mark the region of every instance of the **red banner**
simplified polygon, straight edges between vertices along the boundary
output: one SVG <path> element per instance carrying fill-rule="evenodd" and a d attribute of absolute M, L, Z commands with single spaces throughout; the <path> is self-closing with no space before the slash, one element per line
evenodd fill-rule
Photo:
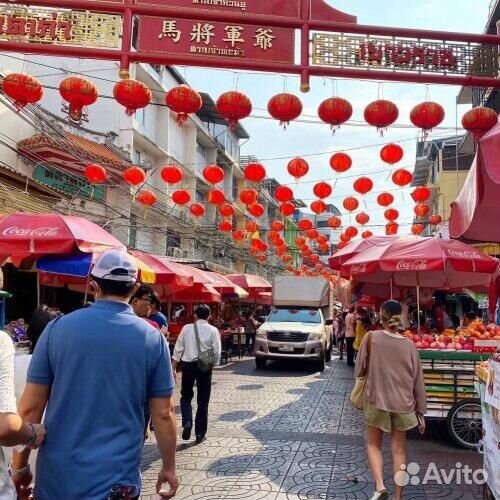
<path fill-rule="evenodd" d="M 247 60 L 286 63 L 294 63 L 294 29 L 272 28 L 264 26 L 243 24 L 211 23 L 203 21 L 179 20 L 165 19 L 156 17 L 140 16 L 137 49 L 146 52 L 158 52 L 163 54 L 182 55 L 203 59 L 210 57 L 226 58 L 231 59 L 238 58 Z"/>
<path fill-rule="evenodd" d="M 282 18 L 299 19 L 301 14 L 300 4 L 300 0 L 168 0 L 166 3 L 170 6 L 174 5 L 177 9 L 191 12 L 195 18 L 198 14 L 202 19 L 204 12 L 213 12 L 217 10 L 224 12 L 239 13 L 244 17 L 244 14 L 261 15 L 265 18 L 270 19 L 278 19 Z M 165 0 L 139 0 L 135 3 L 139 5 L 161 5 Z"/>

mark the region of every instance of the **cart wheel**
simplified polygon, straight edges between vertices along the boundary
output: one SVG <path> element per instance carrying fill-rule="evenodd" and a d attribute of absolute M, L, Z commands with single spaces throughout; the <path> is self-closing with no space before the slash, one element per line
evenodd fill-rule
<path fill-rule="evenodd" d="M 256 357 L 255 360 L 256 368 L 259 369 L 265 369 L 267 360 L 264 358 Z"/>
<path fill-rule="evenodd" d="M 476 449 L 479 442 L 482 438 L 482 427 L 481 404 L 480 399 L 472 398 L 460 401 L 454 404 L 450 410 L 447 417 L 447 427 L 451 438 L 457 445 L 463 448 L 472 450 Z"/>

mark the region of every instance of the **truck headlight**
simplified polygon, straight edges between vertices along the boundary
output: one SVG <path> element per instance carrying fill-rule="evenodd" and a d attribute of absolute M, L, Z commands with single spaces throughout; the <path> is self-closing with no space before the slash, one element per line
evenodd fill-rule
<path fill-rule="evenodd" d="M 257 330 L 256 334 L 256 338 L 266 338 L 267 336 L 267 332 L 263 330 Z"/>
<path fill-rule="evenodd" d="M 309 338 L 312 340 L 322 340 L 323 338 L 323 333 L 321 332 L 313 332 L 309 334 Z"/>

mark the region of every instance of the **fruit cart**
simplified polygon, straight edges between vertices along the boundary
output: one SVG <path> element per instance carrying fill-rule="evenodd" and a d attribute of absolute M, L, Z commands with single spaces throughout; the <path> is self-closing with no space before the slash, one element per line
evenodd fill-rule
<path fill-rule="evenodd" d="M 428 411 L 425 418 L 446 420 L 448 432 L 453 441 L 461 447 L 468 449 L 476 449 L 482 436 L 481 415 L 481 403 L 476 394 L 475 385 L 475 372 L 481 362 L 488 358 L 492 354 L 457 351 L 421 350 L 419 353 L 423 369 L 427 395 Z"/>

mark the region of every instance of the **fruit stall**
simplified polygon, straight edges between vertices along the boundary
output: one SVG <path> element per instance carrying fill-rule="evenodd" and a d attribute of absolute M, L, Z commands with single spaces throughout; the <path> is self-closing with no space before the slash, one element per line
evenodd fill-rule
<path fill-rule="evenodd" d="M 477 368 L 476 373 L 477 380 L 476 385 L 476 389 L 480 397 L 482 414 L 482 441 L 480 446 L 483 456 L 483 468 L 487 474 L 487 484 L 485 485 L 484 498 L 491 499 L 500 500 L 500 455 L 499 451 L 500 447 L 500 353 L 496 353 L 490 360 L 484 362 Z"/>
<path fill-rule="evenodd" d="M 446 329 L 440 334 L 435 332 L 419 334 L 409 331 L 405 332 L 405 336 L 414 342 L 418 350 L 423 368 L 426 387 L 428 406 L 427 418 L 445 419 L 450 436 L 456 444 L 464 448 L 475 449 L 482 437 L 481 414 L 481 402 L 477 396 L 475 384 L 477 370 L 496 350 L 500 345 L 500 338 L 497 334 L 499 328 L 495 325 L 486 326 L 479 320 L 475 320 L 466 327 L 456 329 Z"/>

